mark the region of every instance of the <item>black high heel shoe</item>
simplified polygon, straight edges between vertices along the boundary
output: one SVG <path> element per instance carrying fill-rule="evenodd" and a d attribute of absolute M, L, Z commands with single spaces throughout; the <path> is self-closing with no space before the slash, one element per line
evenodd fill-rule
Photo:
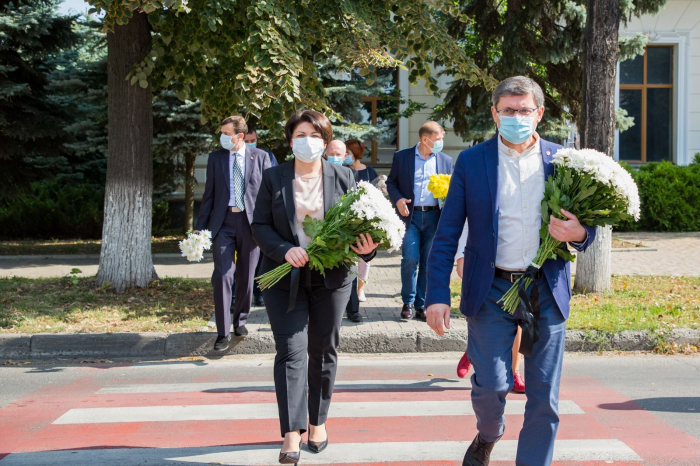
<path fill-rule="evenodd" d="M 310 436 L 307 442 L 308 447 L 312 452 L 319 453 L 323 451 L 328 445 L 328 434 L 326 430 L 326 439 L 322 442 L 315 442 L 311 440 L 310 441 Z"/>
<path fill-rule="evenodd" d="M 304 441 L 300 438 L 299 448 L 299 452 L 290 452 L 284 453 L 280 452 L 279 457 L 279 464 L 293 464 L 296 466 L 300 459 L 301 449 L 303 442 Z"/>

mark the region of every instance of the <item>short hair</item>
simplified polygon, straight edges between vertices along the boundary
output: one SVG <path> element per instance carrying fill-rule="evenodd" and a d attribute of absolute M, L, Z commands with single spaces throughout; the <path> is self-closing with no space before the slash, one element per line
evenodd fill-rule
<path fill-rule="evenodd" d="M 435 134 L 440 132 L 444 133 L 444 129 L 441 125 L 434 121 L 428 121 L 420 127 L 418 134 L 420 139 L 425 135 L 430 135 Z"/>
<path fill-rule="evenodd" d="M 360 160 L 366 151 L 366 147 L 364 143 L 357 139 L 351 139 L 345 142 L 347 149 L 352 153 L 355 160 Z"/>
<path fill-rule="evenodd" d="M 540 108 L 544 106 L 544 94 L 539 84 L 532 79 L 524 76 L 514 76 L 501 81 L 495 89 L 492 96 L 492 103 L 494 108 L 496 107 L 501 97 L 512 96 L 532 95 L 537 107 Z"/>
<path fill-rule="evenodd" d="M 289 119 L 285 125 L 285 135 L 288 143 L 291 142 L 293 134 L 298 125 L 305 122 L 311 124 L 317 132 L 321 134 L 325 144 L 329 144 L 333 139 L 333 132 L 330 120 L 322 113 L 312 110 L 302 110 L 294 113 Z"/>
<path fill-rule="evenodd" d="M 257 132 L 255 128 L 251 127 L 249 127 L 247 132 L 245 133 L 247 134 L 251 134 L 255 133 L 257 136 Z"/>
<path fill-rule="evenodd" d="M 236 134 L 248 134 L 248 127 L 246 122 L 243 117 L 234 115 L 235 116 L 230 116 L 223 120 L 220 125 L 222 127 L 228 124 L 233 124 L 233 128 Z"/>

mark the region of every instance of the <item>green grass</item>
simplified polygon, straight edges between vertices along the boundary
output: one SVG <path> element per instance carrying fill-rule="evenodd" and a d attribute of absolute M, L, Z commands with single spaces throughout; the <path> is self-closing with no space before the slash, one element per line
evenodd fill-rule
<path fill-rule="evenodd" d="M 697 328 L 700 324 L 700 278 L 696 277 L 623 276 L 613 276 L 611 293 L 605 295 L 587 294 L 574 294 L 571 304 L 571 312 L 567 325 L 567 329 L 594 330 L 608 332 L 617 332 L 623 330 L 651 330 L 681 328 Z M 451 284 L 453 313 L 458 313 L 460 299 L 459 295 L 461 282 L 454 279 Z"/>
<path fill-rule="evenodd" d="M 24 240 L 0 241 L 0 255 L 50 255 L 73 254 L 99 254 L 101 247 L 101 240 L 64 240 L 55 239 L 53 240 Z M 180 239 L 184 238 L 184 235 L 179 236 L 174 236 L 152 237 L 152 253 L 179 253 L 178 243 Z"/>
<path fill-rule="evenodd" d="M 75 286 L 69 278 L 33 279 L 13 277 L 0 279 L 0 333 L 45 333 L 68 332 L 78 333 L 121 332 L 148 332 L 152 331 L 177 332 L 195 331 L 206 324 L 214 310 L 210 280 L 204 279 L 167 278 L 155 282 L 146 288 L 121 293 L 95 286 L 94 278 L 80 278 Z"/>

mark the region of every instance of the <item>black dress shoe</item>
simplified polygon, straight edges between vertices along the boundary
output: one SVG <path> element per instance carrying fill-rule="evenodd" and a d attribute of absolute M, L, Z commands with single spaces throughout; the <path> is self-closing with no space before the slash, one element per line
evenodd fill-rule
<path fill-rule="evenodd" d="M 356 312 L 352 313 L 348 313 L 347 315 L 348 319 L 352 322 L 358 323 L 362 322 L 363 319 L 361 314 L 359 312 Z"/>
<path fill-rule="evenodd" d="M 214 351 L 222 352 L 227 350 L 228 349 L 231 338 L 230 333 L 229 335 L 223 336 L 218 336 L 214 345 Z"/>
<path fill-rule="evenodd" d="M 280 452 L 279 457 L 279 464 L 292 464 L 296 465 L 299 462 L 300 458 L 302 443 L 302 439 L 300 439 L 299 447 L 299 451 L 295 452 L 290 452 L 284 453 Z"/>
<path fill-rule="evenodd" d="M 402 308 L 401 314 L 401 318 L 404 319 L 411 319 L 413 314 L 413 304 L 404 304 Z"/>
<path fill-rule="evenodd" d="M 255 295 L 253 299 L 253 305 L 256 306 L 264 306 L 264 299 L 262 295 Z"/>
<path fill-rule="evenodd" d="M 490 454 L 497 441 L 489 443 L 484 442 L 478 433 L 465 455 L 462 466 L 488 466 L 490 461 Z"/>
<path fill-rule="evenodd" d="M 415 318 L 424 322 L 428 321 L 427 320 L 427 318 L 425 308 L 420 308 L 415 310 Z"/>
<path fill-rule="evenodd" d="M 246 336 L 248 335 L 248 331 L 246 327 L 244 325 L 242 326 L 236 327 L 234 328 L 234 332 L 235 336 Z"/>
<path fill-rule="evenodd" d="M 312 441 L 309 439 L 307 443 L 309 450 L 310 450 L 316 453 L 320 453 L 321 452 L 327 447 L 328 443 L 328 438 L 327 438 L 322 442 L 316 442 Z"/>

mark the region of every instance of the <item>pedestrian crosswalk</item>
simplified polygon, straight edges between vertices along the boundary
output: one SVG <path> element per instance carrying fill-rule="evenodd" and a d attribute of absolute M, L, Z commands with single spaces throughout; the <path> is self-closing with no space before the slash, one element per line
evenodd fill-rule
<path fill-rule="evenodd" d="M 269 367 L 254 377 L 221 376 L 216 380 L 191 379 L 178 381 L 122 378 L 96 388 L 53 417 L 46 425 L 5 458 L 0 455 L 0 466 L 63 464 L 74 466 L 101 465 L 184 465 L 211 464 L 258 466 L 276 464 L 280 443 L 277 406 Z M 398 367 L 399 378 L 365 378 L 375 369 L 353 370 L 339 376 L 328 423 L 330 446 L 322 454 L 314 454 L 304 447 L 301 465 L 351 465 L 434 466 L 459 465 L 466 449 L 476 433 L 468 380 L 421 376 Z M 594 392 L 568 389 L 564 383 L 560 405 L 561 428 L 555 446 L 554 461 L 561 465 L 649 464 L 639 451 L 641 443 L 635 443 L 624 429 L 637 421 L 624 413 L 613 419 L 601 414 Z M 510 394 L 506 406 L 507 432 L 492 452 L 492 465 L 513 464 L 526 403 L 525 395 Z M 653 428 L 648 426 L 647 435 L 653 434 Z"/>

